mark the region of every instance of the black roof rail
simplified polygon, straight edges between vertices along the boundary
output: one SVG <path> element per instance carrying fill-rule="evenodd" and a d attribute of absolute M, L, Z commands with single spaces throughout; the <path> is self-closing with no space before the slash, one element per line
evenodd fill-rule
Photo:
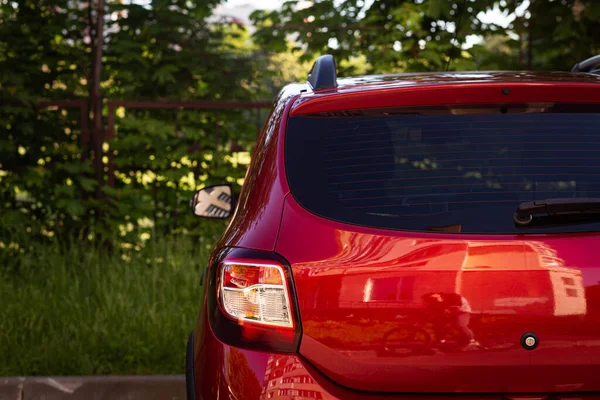
<path fill-rule="evenodd" d="M 584 72 L 600 74 L 600 69 L 593 69 L 600 65 L 600 55 L 596 55 L 596 56 L 589 58 L 574 65 L 571 72 Z"/>
<path fill-rule="evenodd" d="M 308 82 L 314 92 L 315 91 L 330 89 L 336 88 L 338 86 L 337 81 L 335 60 L 332 55 L 322 55 L 316 59 L 308 75 Z"/>

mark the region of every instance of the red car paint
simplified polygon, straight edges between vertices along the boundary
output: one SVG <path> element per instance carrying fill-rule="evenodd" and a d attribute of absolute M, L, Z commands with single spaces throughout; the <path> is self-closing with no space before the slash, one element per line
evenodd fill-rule
<path fill-rule="evenodd" d="M 415 105 L 505 103 L 508 88 L 511 102 L 573 102 L 600 103 L 600 79 L 591 75 L 573 74 L 489 73 L 452 73 L 340 80 L 339 88 L 314 94 L 304 85 L 289 85 L 279 97 L 257 143 L 236 213 L 213 254 L 230 247 L 273 251 L 287 260 L 292 270 L 302 333 L 299 351 L 290 355 L 226 345 L 216 337 L 207 315 L 207 298 L 216 294 L 206 291 L 194 333 L 194 379 L 197 399 L 235 398 L 240 399 L 342 398 L 347 399 L 445 399 L 450 393 L 454 399 L 600 399 L 600 285 L 600 255 L 594 250 L 600 242 L 598 234 L 482 235 L 394 231 L 362 227 L 323 219 L 300 207 L 289 190 L 284 163 L 284 142 L 286 117 L 327 111 Z M 486 351 L 471 351 L 453 347 L 432 349 L 425 339 L 407 343 L 400 350 L 385 343 L 394 341 L 393 331 L 413 327 L 429 333 L 434 322 L 420 296 L 430 292 L 459 293 L 471 303 L 471 328 Z M 404 279 L 411 284 L 413 294 L 390 301 L 373 301 L 371 292 L 380 285 L 399 285 Z M 541 344 L 529 352 L 519 344 L 524 332 L 537 332 Z"/>
<path fill-rule="evenodd" d="M 598 242 L 598 235 L 592 234 L 563 237 L 486 237 L 394 232 L 349 226 L 325 220 L 317 220 L 287 196 L 281 229 L 275 251 L 286 256 L 293 268 L 303 326 L 300 354 L 332 380 L 345 387 L 363 391 L 392 392 L 406 391 L 461 392 L 491 393 L 554 392 L 574 389 L 588 391 L 600 390 L 596 374 L 600 353 L 600 315 L 596 314 L 598 305 L 586 302 L 583 276 L 595 285 L 600 277 L 600 256 L 589 252 Z M 415 345 L 414 353 L 397 355 L 384 350 L 383 337 L 386 331 L 407 324 L 416 324 L 425 311 L 420 296 L 429 292 L 461 293 L 473 307 L 472 327 L 478 341 L 488 348 L 486 352 L 449 350 L 432 353 Z M 412 279 L 415 289 L 410 298 L 388 302 L 369 301 L 369 287 L 396 283 L 399 277 Z M 533 351 L 525 351 L 519 344 L 519 337 L 526 331 L 538 332 L 544 345 Z M 425 317 L 424 326 L 432 322 Z"/>

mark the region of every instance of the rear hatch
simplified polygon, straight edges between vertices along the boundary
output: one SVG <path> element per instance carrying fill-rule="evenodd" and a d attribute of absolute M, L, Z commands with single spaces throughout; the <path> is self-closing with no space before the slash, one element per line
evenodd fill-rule
<path fill-rule="evenodd" d="M 293 270 L 303 331 L 300 353 L 330 379 L 353 390 L 387 392 L 474 392 L 527 393 L 600 390 L 597 374 L 600 367 L 600 288 L 599 220 L 594 218 L 576 223 L 542 224 L 524 228 L 515 226 L 512 215 L 520 203 L 551 198 L 600 198 L 600 110 L 595 106 L 552 104 L 491 105 L 481 106 L 457 106 L 337 112 L 289 117 L 286 139 L 286 171 L 291 190 L 286 199 L 281 228 L 275 250 L 289 261 Z"/>

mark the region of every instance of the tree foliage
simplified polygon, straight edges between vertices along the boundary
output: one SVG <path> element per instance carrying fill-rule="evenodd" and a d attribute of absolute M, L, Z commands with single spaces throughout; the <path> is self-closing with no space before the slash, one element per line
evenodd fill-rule
<path fill-rule="evenodd" d="M 23 234 L 19 251 L 26 251 L 23 245 L 34 238 L 45 240 L 56 237 L 94 241 L 98 238 L 136 245 L 151 236 L 174 232 L 195 231 L 200 223 L 187 210 L 193 190 L 205 184 L 228 181 L 239 188 L 256 134 L 267 110 L 240 110 L 116 109 L 116 135 L 110 138 L 106 129 L 108 111 L 106 100 L 253 100 L 271 98 L 274 87 L 258 83 L 270 80 L 269 60 L 250 44 L 248 29 L 211 16 L 217 0 L 154 0 L 147 2 L 106 1 L 100 13 L 103 1 L 52 0 L 1 1 L 0 28 L 0 201 L 4 210 L 0 218 L 0 246 L 8 246 Z M 82 99 L 85 108 L 40 105 L 40 100 Z M 94 113 L 94 72 L 100 70 L 100 101 L 105 103 L 103 113 Z M 224 228 L 222 223 L 205 222 L 200 231 Z M 99 50 L 97 43 L 102 51 L 101 65 L 96 65 L 94 56 Z M 114 173 L 108 168 L 109 159 L 114 160 Z M 99 36 L 98 21 L 104 32 Z M 8 260 L 15 254 L 5 253 Z M 102 128 L 96 130 L 96 119 Z"/>
<path fill-rule="evenodd" d="M 289 37 L 295 41 L 294 49 L 307 58 L 326 53 L 333 54 L 338 61 L 364 57 L 372 73 L 480 69 L 527 69 L 531 67 L 544 70 L 571 68 L 573 64 L 598 52 L 598 29 L 600 6 L 597 2 L 582 0 L 377 0 L 370 2 L 359 0 L 338 1 L 332 0 L 316 0 L 311 3 L 286 1 L 280 10 L 255 12 L 252 17 L 258 28 L 255 37 L 256 42 L 273 51 L 284 51 Z M 517 18 L 506 27 L 483 21 L 482 15 L 495 9 L 508 15 L 517 14 Z M 482 38 L 484 42 L 467 49 L 465 44 L 477 37 Z M 355 70 L 340 63 L 341 74 L 354 74 Z M 532 60 L 529 64 L 529 53 Z"/>

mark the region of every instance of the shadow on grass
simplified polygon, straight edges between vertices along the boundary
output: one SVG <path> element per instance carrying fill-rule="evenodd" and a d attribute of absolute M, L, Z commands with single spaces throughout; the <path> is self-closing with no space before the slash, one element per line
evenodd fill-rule
<path fill-rule="evenodd" d="M 35 375 L 154 374 L 180 374 L 184 372 L 185 349 L 187 337 L 194 324 L 202 288 L 199 284 L 201 272 L 206 264 L 215 238 L 198 239 L 186 237 L 159 240 L 139 251 L 131 250 L 109 254 L 71 244 L 66 249 L 55 244 L 38 247 L 26 258 L 29 265 L 21 265 L 18 273 L 0 270 L 0 376 Z"/>

